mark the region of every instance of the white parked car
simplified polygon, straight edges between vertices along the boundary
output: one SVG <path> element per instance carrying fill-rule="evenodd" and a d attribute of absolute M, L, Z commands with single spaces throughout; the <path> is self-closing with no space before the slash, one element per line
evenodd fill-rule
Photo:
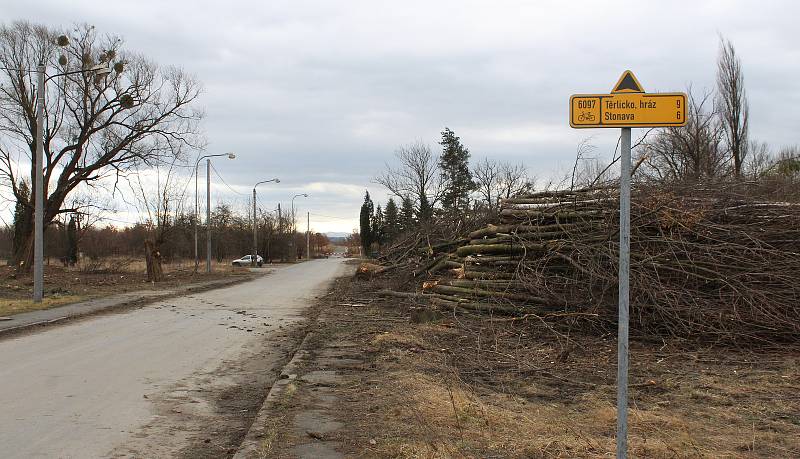
<path fill-rule="evenodd" d="M 246 255 L 238 259 L 232 261 L 232 266 L 250 266 L 252 261 L 251 255 Z M 257 266 L 262 266 L 263 262 L 263 258 L 258 254 L 256 262 Z"/>

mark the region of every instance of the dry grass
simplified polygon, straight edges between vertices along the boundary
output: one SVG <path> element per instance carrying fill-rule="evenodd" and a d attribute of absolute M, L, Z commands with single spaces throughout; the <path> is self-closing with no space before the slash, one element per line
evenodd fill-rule
<path fill-rule="evenodd" d="M 8 316 L 24 312 L 47 309 L 85 300 L 88 297 L 77 295 L 66 295 L 62 296 L 45 297 L 41 303 L 35 303 L 30 299 L 0 299 L 0 316 Z"/>
<path fill-rule="evenodd" d="M 74 267 L 64 267 L 60 265 L 46 265 L 44 276 L 44 302 L 34 304 L 30 299 L 32 295 L 33 281 L 31 275 L 17 275 L 13 267 L 0 264 L 0 315 L 11 315 L 31 311 L 51 308 L 88 299 L 141 290 L 153 290 L 168 289 L 188 283 L 208 281 L 234 275 L 246 274 L 248 270 L 233 268 L 228 262 L 212 263 L 212 274 L 204 273 L 205 265 L 203 261 L 198 274 L 193 272 L 194 264 L 193 260 L 183 260 L 164 265 L 164 280 L 156 285 L 146 281 L 145 264 L 143 260 L 123 258 L 108 258 L 99 260 L 84 259 Z"/>
<path fill-rule="evenodd" d="M 537 325 L 461 316 L 432 324 L 412 324 L 398 319 L 409 316 L 407 305 L 376 298 L 369 306 L 350 307 L 346 304 L 370 302 L 365 298 L 373 288 L 355 283 L 348 295 L 331 301 L 332 315 L 342 320 L 325 320 L 333 339 L 361 342 L 369 371 L 351 374 L 351 383 L 339 391 L 343 405 L 336 410 L 344 416 L 348 431 L 341 434 L 354 457 L 451 458 L 474 457 L 613 457 L 615 452 L 616 409 L 615 402 L 616 347 L 613 337 L 572 336 L 565 342 Z M 631 350 L 630 456 L 653 458 L 696 457 L 713 458 L 800 457 L 800 351 L 796 348 L 748 350 L 686 348 L 684 343 L 633 343 Z M 374 437 L 376 444 L 363 448 Z"/>
<path fill-rule="evenodd" d="M 492 457 L 610 457 L 614 456 L 616 413 L 614 384 L 604 384 L 563 397 L 554 390 L 552 379 L 532 375 L 504 385 L 502 375 L 498 375 L 496 386 L 471 384 L 463 380 L 444 352 L 423 338 L 452 333 L 450 327 L 404 327 L 375 337 L 371 343 L 379 345 L 376 353 L 377 371 L 368 383 L 352 387 L 353 397 L 360 392 L 363 401 L 355 404 L 356 412 L 368 413 L 369 422 L 358 426 L 375 434 L 376 426 L 384 434 L 378 448 L 363 456 L 422 458 Z M 682 457 L 796 457 L 800 451 L 800 405 L 797 397 L 800 363 L 797 353 L 789 353 L 782 362 L 735 364 L 721 362 L 706 365 L 705 373 L 696 374 L 696 365 L 676 360 L 664 368 L 654 369 L 653 375 L 674 374 L 677 379 L 670 382 L 645 382 L 633 389 L 630 412 L 630 452 L 633 457 L 663 458 Z M 401 337 L 392 343 L 391 336 Z"/>

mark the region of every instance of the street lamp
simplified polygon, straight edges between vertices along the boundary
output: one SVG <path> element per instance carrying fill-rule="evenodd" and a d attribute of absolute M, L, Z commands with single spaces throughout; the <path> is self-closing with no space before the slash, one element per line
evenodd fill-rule
<path fill-rule="evenodd" d="M 253 247 L 251 259 L 251 267 L 255 267 L 257 262 L 257 234 L 256 205 L 256 188 L 258 185 L 271 182 L 280 183 L 280 180 L 277 178 L 259 182 L 254 185 L 253 190 Z"/>
<path fill-rule="evenodd" d="M 198 243 L 198 221 L 199 217 L 198 192 L 198 166 L 200 161 L 205 158 L 207 159 L 207 273 L 211 273 L 211 246 L 210 200 L 210 157 L 226 156 L 230 159 L 235 159 L 235 154 L 231 152 L 219 154 L 205 155 L 198 158 L 194 167 L 195 183 L 195 207 L 194 230 L 194 251 L 195 263 L 194 272 L 197 273 L 199 266 Z"/>
<path fill-rule="evenodd" d="M 36 148 L 34 162 L 34 249 L 33 272 L 34 281 L 33 292 L 33 300 L 36 304 L 43 300 L 43 254 L 44 242 L 43 238 L 44 230 L 44 187 L 43 160 L 44 138 L 44 111 L 46 82 L 56 77 L 92 72 L 98 78 L 111 73 L 110 62 L 106 65 L 102 64 L 87 68 L 46 76 L 46 65 L 41 60 L 35 72 L 37 73 L 36 118 Z M 132 100 L 129 96 L 124 95 L 119 99 L 123 108 L 130 108 Z M 63 35 L 58 37 L 56 44 L 61 47 L 69 46 L 69 38 Z M 114 70 L 120 73 L 124 70 L 124 66 L 121 62 L 114 65 Z M 66 57 L 62 55 L 58 60 L 61 65 L 67 65 Z M 4 70 L 12 70 L 26 72 L 34 72 L 28 69 L 12 69 L 3 67 Z"/>
<path fill-rule="evenodd" d="M 309 194 L 303 193 L 294 195 L 291 201 L 292 228 L 291 245 L 293 252 L 293 260 L 297 254 L 294 243 L 295 223 L 295 216 L 294 199 L 297 197 L 309 197 Z"/>

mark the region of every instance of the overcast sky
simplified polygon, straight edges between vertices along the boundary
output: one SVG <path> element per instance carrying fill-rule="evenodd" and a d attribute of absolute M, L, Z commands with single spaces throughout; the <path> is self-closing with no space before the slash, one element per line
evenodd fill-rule
<path fill-rule="evenodd" d="M 123 35 L 128 49 L 138 51 L 163 64 L 176 64 L 197 75 L 204 85 L 205 128 L 209 153 L 235 151 L 237 160 L 216 160 L 215 167 L 237 193 L 248 194 L 254 182 L 278 176 L 282 184 L 259 186 L 259 202 L 288 202 L 294 193 L 307 192 L 312 196 L 298 208 L 312 211 L 312 227 L 324 231 L 348 231 L 357 226 L 357 214 L 365 188 L 383 200 L 386 194 L 372 181 L 399 145 L 420 139 L 435 148 L 441 130 L 447 125 L 461 137 L 476 161 L 484 157 L 523 162 L 542 180 L 561 177 L 572 165 L 577 143 L 591 135 L 599 156 L 610 156 L 618 134 L 617 130 L 572 130 L 567 119 L 569 94 L 608 92 L 624 69 L 631 68 L 647 91 L 682 91 L 690 84 L 697 90 L 712 89 L 720 33 L 732 41 L 740 55 L 751 106 L 751 137 L 777 147 L 796 143 L 800 117 L 800 41 L 795 35 L 800 8 L 794 2 L 674 1 L 670 2 L 416 1 L 226 1 L 0 0 L 0 17 L 4 21 L 23 19 L 59 26 L 88 21 L 100 31 Z M 246 198 L 218 183 L 212 191 L 216 198 L 244 203 Z"/>

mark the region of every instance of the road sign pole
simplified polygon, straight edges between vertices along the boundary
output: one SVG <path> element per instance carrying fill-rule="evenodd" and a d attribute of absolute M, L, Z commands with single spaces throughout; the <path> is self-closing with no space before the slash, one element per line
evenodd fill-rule
<path fill-rule="evenodd" d="M 631 170 L 631 128 L 621 128 L 621 165 L 620 188 L 620 229 L 619 268 L 618 357 L 618 366 L 617 383 L 618 387 L 617 402 L 617 459 L 623 459 L 627 458 L 627 442 L 628 368 L 629 348 L 628 344 L 629 326 L 629 281 L 630 259 L 630 214 L 631 192 L 630 186 Z"/>
<path fill-rule="evenodd" d="M 636 77 L 630 70 L 625 70 L 610 94 L 575 94 L 570 97 L 569 123 L 572 128 L 621 128 L 621 149 L 619 257 L 618 313 L 617 436 L 617 458 L 625 459 L 627 455 L 627 423 L 629 344 L 629 283 L 630 261 L 631 149 L 631 127 L 677 127 L 686 125 L 687 96 L 683 93 L 646 93 Z"/>

